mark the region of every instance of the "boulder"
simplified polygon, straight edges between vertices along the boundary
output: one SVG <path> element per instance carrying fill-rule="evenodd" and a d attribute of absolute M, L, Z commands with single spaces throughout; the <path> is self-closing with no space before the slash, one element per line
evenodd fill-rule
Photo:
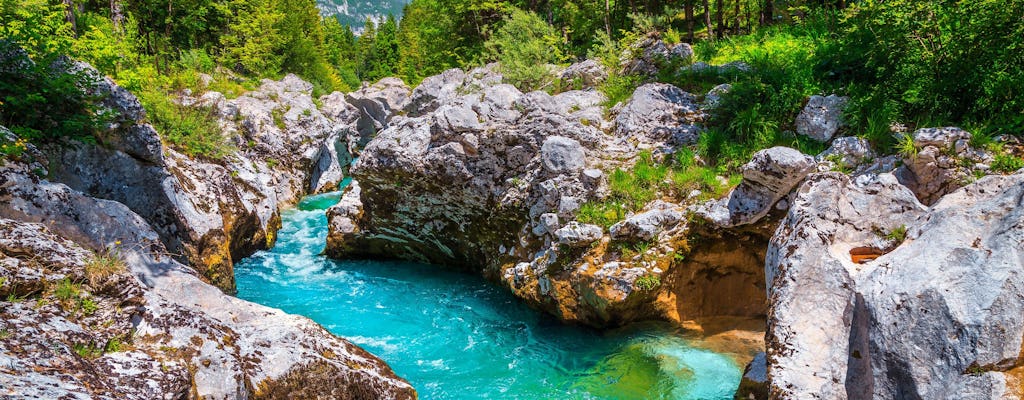
<path fill-rule="evenodd" d="M 798 134 L 803 135 L 820 142 L 828 142 L 844 125 L 842 114 L 845 107 L 849 100 L 848 98 L 834 95 L 824 96 L 811 96 L 804 108 L 796 118 L 796 129 Z"/>
<path fill-rule="evenodd" d="M 694 54 L 692 47 L 687 43 L 682 43 L 670 45 L 661 40 L 654 38 L 647 38 L 633 45 L 624 56 L 625 60 L 622 64 L 622 73 L 632 75 L 656 75 L 661 67 L 681 63 L 688 63 L 692 58 Z"/>
<path fill-rule="evenodd" d="M 865 139 L 857 137 L 848 136 L 844 137 L 835 138 L 828 149 L 816 156 L 816 160 L 820 163 L 824 164 L 825 170 L 835 168 L 852 169 L 855 173 L 864 170 L 861 167 L 874 161 L 877 157 L 869 142 Z"/>
<path fill-rule="evenodd" d="M 392 117 L 409 106 L 412 93 L 408 87 L 399 78 L 385 78 L 372 85 L 365 86 L 359 90 L 349 93 L 345 95 L 346 101 L 355 107 L 361 113 L 353 133 L 356 138 L 357 147 L 363 147 L 381 130 L 385 128 Z"/>
<path fill-rule="evenodd" d="M 599 240 L 603 235 L 603 229 L 597 225 L 584 224 L 574 221 L 567 224 L 553 233 L 558 240 L 558 243 L 572 247 L 585 247 Z"/>
<path fill-rule="evenodd" d="M 963 186 L 972 180 L 976 172 L 986 173 L 994 157 L 984 150 L 971 148 L 969 144 L 971 134 L 959 128 L 948 127 L 946 128 L 922 128 L 911 134 L 917 153 L 903 159 L 903 166 L 896 171 L 897 177 L 917 195 L 920 200 L 926 204 L 934 204 L 943 196 Z"/>
<path fill-rule="evenodd" d="M 1017 393 L 1024 333 L 1024 276 L 1018 273 L 1024 265 L 1019 251 L 1024 243 L 1024 212 L 1018 205 L 1024 194 L 1024 175 L 986 177 L 946 196 L 929 209 L 891 175 L 865 176 L 853 181 L 836 173 L 809 177 L 771 241 L 765 266 L 769 285 L 768 373 L 772 398 L 1004 398 Z"/>
<path fill-rule="evenodd" d="M 618 110 L 618 114 L 615 118 L 615 136 L 625 141 L 636 142 L 648 146 L 667 143 L 674 145 L 693 143 L 701 130 L 697 124 L 703 121 L 704 116 L 694 96 L 670 84 L 653 83 L 641 86 L 635 90 L 632 97 Z"/>
<path fill-rule="evenodd" d="M 732 89 L 732 85 L 725 83 L 716 86 L 709 91 L 704 97 L 704 101 L 702 105 L 704 110 L 711 110 L 717 108 L 721 104 L 722 98 L 725 95 Z"/>
<path fill-rule="evenodd" d="M 724 198 L 710 201 L 692 208 L 698 215 L 718 226 L 728 228 L 755 223 L 765 217 L 780 200 L 787 195 L 809 174 L 815 171 L 816 164 L 813 158 L 803 154 L 797 150 L 785 147 L 774 147 L 756 152 L 751 161 L 742 167 L 743 181 Z"/>
<path fill-rule="evenodd" d="M 544 140 L 541 149 L 541 155 L 544 167 L 547 171 L 554 174 L 569 173 L 577 172 L 583 168 L 585 164 L 585 155 L 583 147 L 578 141 L 560 136 L 551 136 Z"/>
<path fill-rule="evenodd" d="M 584 88 L 592 88 L 604 82 L 608 77 L 608 71 L 598 60 L 591 59 L 582 62 L 573 64 L 562 71 L 559 77 L 565 84 L 573 84 L 577 83 Z"/>
<path fill-rule="evenodd" d="M 683 219 L 684 215 L 677 205 L 660 201 L 656 201 L 649 206 L 649 210 L 627 217 L 626 219 L 615 224 L 609 230 L 612 238 L 616 240 L 636 242 L 637 241 L 648 241 L 654 239 L 659 232 L 672 227 Z"/>

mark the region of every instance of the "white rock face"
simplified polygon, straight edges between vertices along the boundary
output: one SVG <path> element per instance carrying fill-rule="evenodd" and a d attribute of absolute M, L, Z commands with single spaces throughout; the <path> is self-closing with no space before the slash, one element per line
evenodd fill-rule
<path fill-rule="evenodd" d="M 659 39 L 649 38 L 638 43 L 628 50 L 631 54 L 627 54 L 622 65 L 622 71 L 626 74 L 653 75 L 657 73 L 661 66 L 671 65 L 675 63 L 686 63 L 691 59 L 694 53 L 689 43 L 682 43 L 670 45 Z"/>
<path fill-rule="evenodd" d="M 176 394 L 222 399 L 251 399 L 254 385 L 268 394 L 305 386 L 311 396 L 335 397 L 354 392 L 371 393 L 381 398 L 412 399 L 415 395 L 411 387 L 397 376 L 380 360 L 344 340 L 338 339 L 310 320 L 234 298 L 203 282 L 194 270 L 170 259 L 159 237 L 139 215 L 120 203 L 88 197 L 66 186 L 39 179 L 19 163 L 10 162 L 0 169 L 0 274 L 11 282 L 0 286 L 3 292 L 45 284 L 42 279 L 86 281 L 85 287 L 100 304 L 99 320 L 91 322 L 60 313 L 56 305 L 33 307 L 19 305 L 2 308 L 6 324 L 13 324 L 13 338 L 0 340 L 0 360 L 16 359 L 0 372 L 5 389 L 50 398 L 68 395 L 77 398 L 151 399 Z M 87 278 L 84 263 L 94 251 L 114 248 L 129 270 L 96 284 Z M 74 355 L 73 345 L 99 342 L 101 347 L 115 335 L 132 344 L 128 351 L 113 351 L 92 361 Z M 25 273 L 26 267 L 39 272 Z"/>
<path fill-rule="evenodd" d="M 615 135 L 623 140 L 639 142 L 642 146 L 653 147 L 659 144 L 676 145 L 694 143 L 701 129 L 696 125 L 705 118 L 694 96 L 670 84 L 654 83 L 641 86 L 635 90 L 632 97 L 623 106 L 615 119 Z"/>
<path fill-rule="evenodd" d="M 584 149 L 578 141 L 560 136 L 552 136 L 545 139 L 541 149 L 544 168 L 553 173 L 577 172 L 585 166 L 585 156 Z"/>
<path fill-rule="evenodd" d="M 555 231 L 555 235 L 558 239 L 558 243 L 575 247 L 585 247 L 601 239 L 603 235 L 603 229 L 599 226 L 588 224 L 582 224 L 573 220 L 563 227 Z"/>
<path fill-rule="evenodd" d="M 585 88 L 590 88 L 595 87 L 605 81 L 608 77 L 608 71 L 598 60 L 589 59 L 579 63 L 573 64 L 560 73 L 560 79 L 566 84 L 579 82 Z"/>
<path fill-rule="evenodd" d="M 826 97 L 816 95 L 811 97 L 805 107 L 798 116 L 796 120 L 796 129 L 798 134 L 804 135 L 820 142 L 828 142 L 844 124 L 842 118 L 842 113 L 849 99 L 845 97 L 830 95 Z"/>
<path fill-rule="evenodd" d="M 1024 276 L 1018 273 L 1024 266 L 1021 250 L 1024 246 L 1024 210 L 1019 205 L 1024 195 L 1024 175 L 985 178 L 945 197 L 930 210 L 918 202 L 913 193 L 887 174 L 861 177 L 855 182 L 838 174 L 815 175 L 802 186 L 789 213 L 771 241 L 765 267 L 769 285 L 768 373 L 772 397 L 787 398 L 855 399 L 942 398 L 996 399 L 1014 395 L 1011 382 L 1019 367 L 1024 333 Z M 868 247 L 885 254 L 862 264 L 853 263 L 851 254 Z M 900 226 L 909 228 L 903 243 L 881 235 Z"/>
<path fill-rule="evenodd" d="M 743 181 L 724 198 L 710 201 L 692 209 L 699 215 L 720 227 L 733 227 L 755 223 L 768 214 L 774 205 L 791 192 L 799 182 L 815 170 L 816 166 L 814 159 L 794 149 L 783 147 L 775 147 L 757 152 L 749 162 L 743 166 Z"/>

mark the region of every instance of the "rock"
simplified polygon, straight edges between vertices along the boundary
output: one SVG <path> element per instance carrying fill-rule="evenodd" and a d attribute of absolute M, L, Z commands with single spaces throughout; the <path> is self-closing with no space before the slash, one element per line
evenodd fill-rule
<path fill-rule="evenodd" d="M 970 148 L 969 143 L 972 134 L 955 127 L 945 128 L 924 128 L 914 132 L 912 136 L 917 153 L 903 160 L 904 166 L 895 171 L 901 182 L 912 190 L 922 202 L 929 205 L 936 202 L 943 196 L 963 186 L 972 180 L 976 171 L 985 172 L 987 165 L 995 158 L 984 150 Z"/>
<path fill-rule="evenodd" d="M 0 360 L 11 360 L 0 374 L 5 389 L 31 396 L 51 397 L 148 399 L 166 396 L 236 399 L 253 398 L 255 389 L 272 393 L 282 387 L 304 387 L 310 397 L 330 397 L 345 393 L 365 393 L 374 398 L 412 399 L 416 393 L 380 360 L 307 319 L 236 299 L 201 281 L 195 271 L 169 258 L 158 234 L 141 217 L 117 202 L 89 197 L 62 184 L 48 182 L 28 174 L 23 165 L 10 163 L 0 168 L 0 276 L 16 280 L 11 287 L 28 288 L 66 277 L 73 282 L 84 282 L 82 287 L 98 305 L 97 314 L 83 319 L 63 310 L 58 300 L 35 305 L 5 303 L 0 312 L 14 336 L 0 340 Z M 108 251 L 123 260 L 127 271 L 104 278 L 89 277 L 85 264 L 94 251 Z M 117 337 L 131 345 L 119 351 L 108 347 L 94 358 L 76 355 L 81 346 L 103 346 Z M 33 267 L 36 272 L 12 274 Z"/>
<path fill-rule="evenodd" d="M 599 240 L 603 235 L 603 229 L 597 225 L 584 224 L 574 221 L 567 224 L 553 233 L 558 240 L 557 243 L 573 247 L 585 247 Z"/>
<path fill-rule="evenodd" d="M 862 166 L 869 162 L 874 161 L 877 156 L 866 139 L 851 136 L 835 138 L 829 148 L 817 156 L 816 159 L 819 163 L 825 163 L 829 167 L 836 167 L 849 168 L 855 171 L 860 171 Z"/>
<path fill-rule="evenodd" d="M 577 82 L 584 88 L 592 88 L 604 82 L 608 77 L 608 70 L 598 61 L 593 59 L 589 59 L 585 61 L 571 65 L 562 72 L 559 77 L 564 83 L 573 84 Z"/>
<path fill-rule="evenodd" d="M 968 398 L 1004 398 L 1021 367 L 1021 338 L 1024 333 L 1024 301 L 1019 294 L 1024 278 L 1015 272 L 1023 266 L 1017 250 L 1024 244 L 1023 212 L 1017 205 L 1024 194 L 1024 175 L 988 177 L 944 197 L 930 209 L 923 206 L 909 190 L 898 184 L 893 176 L 864 177 L 855 182 L 833 173 L 812 178 L 802 187 L 793 207 L 772 239 L 766 263 L 771 306 L 768 336 L 768 364 L 772 397 L 787 398 L 947 398 L 951 393 Z M 852 263 L 851 255 L 866 247 L 882 256 L 862 264 Z M 888 232 L 901 225 L 908 228 L 905 241 L 882 238 L 877 231 Z"/>
<path fill-rule="evenodd" d="M 793 149 L 784 147 L 775 147 L 757 152 L 749 162 L 743 166 L 743 181 L 724 198 L 710 201 L 693 209 L 697 214 L 718 226 L 728 228 L 755 223 L 767 215 L 775 204 L 793 190 L 799 182 L 816 169 L 816 165 L 813 158 Z"/>
<path fill-rule="evenodd" d="M 956 127 L 945 127 L 941 128 L 924 128 L 916 130 L 912 135 L 915 147 L 922 148 L 928 146 L 933 146 L 942 149 L 947 149 L 953 147 L 959 140 L 970 140 L 973 136 L 968 132 Z"/>
<path fill-rule="evenodd" d="M 412 92 L 410 101 L 407 107 L 409 116 L 413 117 L 417 117 L 435 110 L 445 101 L 454 97 L 457 95 L 457 89 L 462 85 L 466 78 L 466 74 L 463 70 L 455 68 L 445 71 L 441 74 L 425 78 Z"/>
<path fill-rule="evenodd" d="M 842 117 L 843 110 L 848 102 L 849 98 L 832 95 L 826 97 L 814 95 L 810 98 L 796 120 L 796 129 L 798 134 L 806 136 L 820 142 L 828 142 L 844 124 Z"/>
<path fill-rule="evenodd" d="M 583 147 L 578 141 L 560 136 L 553 136 L 547 138 L 543 143 L 541 150 L 541 154 L 544 166 L 547 171 L 554 174 L 569 173 L 573 173 L 582 169 L 585 164 L 585 155 Z"/>
<path fill-rule="evenodd" d="M 611 237 L 616 240 L 627 241 L 646 241 L 654 239 L 658 233 L 680 222 L 685 215 L 677 209 L 677 205 L 656 200 L 650 207 L 650 210 L 628 217 L 624 220 L 613 225 L 610 229 Z"/>
<path fill-rule="evenodd" d="M 635 141 L 648 146 L 660 143 L 668 143 L 674 145 L 693 143 L 701 130 L 696 124 L 702 121 L 704 117 L 694 96 L 672 85 L 659 83 L 641 85 L 621 109 L 615 119 L 615 136 L 628 141 Z"/>
<path fill-rule="evenodd" d="M 355 130 L 357 138 L 358 147 L 363 147 L 381 130 L 385 128 L 393 116 L 410 104 L 411 91 L 399 78 L 385 78 L 372 85 L 363 87 L 360 90 L 346 94 L 346 101 L 359 110 L 360 114 Z"/>
<path fill-rule="evenodd" d="M 648 38 L 634 45 L 627 51 L 632 54 L 624 54 L 626 59 L 622 65 L 623 74 L 638 75 L 656 75 L 662 66 L 667 66 L 677 63 L 687 63 L 694 55 L 692 47 L 686 43 L 681 43 L 674 45 L 670 45 L 658 39 Z"/>
<path fill-rule="evenodd" d="M 765 400 L 769 399 L 768 388 L 767 363 L 766 354 L 762 352 L 755 355 L 754 359 L 745 367 L 743 376 L 736 394 L 735 398 L 743 400 Z"/>
<path fill-rule="evenodd" d="M 717 108 L 720 104 L 724 95 L 731 91 L 732 85 L 726 83 L 718 85 L 713 88 L 705 95 L 703 105 L 703 110 L 711 110 Z"/>

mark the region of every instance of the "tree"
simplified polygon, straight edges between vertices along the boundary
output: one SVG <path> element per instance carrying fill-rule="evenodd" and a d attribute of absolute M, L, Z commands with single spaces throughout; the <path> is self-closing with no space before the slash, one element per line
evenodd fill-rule
<path fill-rule="evenodd" d="M 508 18 L 495 33 L 493 37 L 484 44 L 490 59 L 500 62 L 500 70 L 509 82 L 525 91 L 539 89 L 551 83 L 549 64 L 565 62 L 565 57 L 561 52 L 562 40 L 557 31 L 534 13 L 514 8 Z"/>

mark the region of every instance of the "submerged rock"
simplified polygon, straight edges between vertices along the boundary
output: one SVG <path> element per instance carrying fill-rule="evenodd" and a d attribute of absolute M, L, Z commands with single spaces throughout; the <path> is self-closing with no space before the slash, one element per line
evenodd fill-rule
<path fill-rule="evenodd" d="M 837 173 L 809 177 L 771 242 L 765 266 L 769 283 L 768 373 L 772 398 L 946 398 L 952 394 L 964 398 L 1003 398 L 1014 393 L 1020 368 L 1024 319 L 1020 249 L 1024 247 L 1024 215 L 1019 204 L 1024 195 L 1024 175 L 986 177 L 941 199 L 930 209 L 921 204 L 910 190 L 899 184 L 892 175 L 866 176 L 853 181 Z"/>

